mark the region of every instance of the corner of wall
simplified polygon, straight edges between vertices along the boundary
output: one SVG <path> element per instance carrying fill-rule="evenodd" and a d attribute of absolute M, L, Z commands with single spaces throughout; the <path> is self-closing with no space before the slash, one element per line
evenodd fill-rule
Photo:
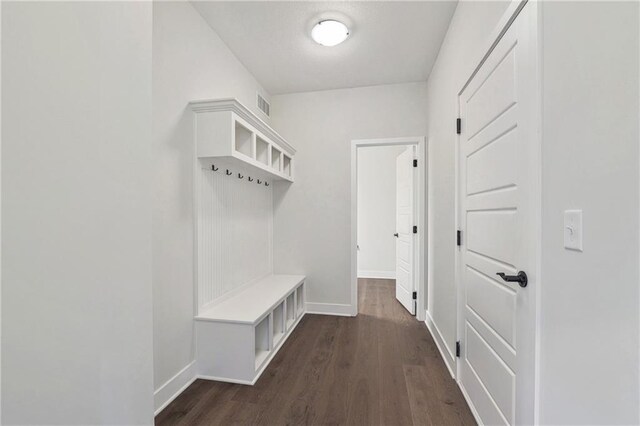
<path fill-rule="evenodd" d="M 154 322 L 154 409 L 156 414 L 192 382 L 196 373 L 193 345 L 195 337 L 193 324 L 195 283 L 192 196 L 196 189 L 193 185 L 194 166 L 192 117 L 185 109 L 188 102 L 197 99 L 236 98 L 253 112 L 259 114 L 256 97 L 259 92 L 270 102 L 270 95 L 238 59 L 206 21 L 191 1 L 153 2 L 152 43 L 153 55 L 153 152 L 157 178 L 154 182 L 154 218 L 162 218 L 154 220 L 153 284 Z"/>

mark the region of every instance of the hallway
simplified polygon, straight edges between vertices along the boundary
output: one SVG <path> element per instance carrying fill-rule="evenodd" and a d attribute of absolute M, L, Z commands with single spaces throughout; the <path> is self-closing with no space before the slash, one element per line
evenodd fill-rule
<path fill-rule="evenodd" d="M 476 424 L 460 391 L 451 377 L 425 325 L 415 320 L 394 298 L 394 280 L 360 279 L 359 284 L 359 315 L 354 318 L 316 315 L 306 315 L 254 387 L 201 380 L 196 381 L 156 417 L 156 425 L 214 425 L 245 424 L 278 425 L 282 424 L 407 425 Z"/>

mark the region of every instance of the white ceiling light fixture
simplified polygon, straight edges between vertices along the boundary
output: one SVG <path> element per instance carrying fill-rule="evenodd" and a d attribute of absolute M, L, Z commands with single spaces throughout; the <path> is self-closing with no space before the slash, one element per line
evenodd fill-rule
<path fill-rule="evenodd" d="M 349 35 L 349 30 L 346 25 L 339 21 L 335 20 L 323 20 L 314 26 L 312 30 L 311 35 L 314 41 L 321 45 L 329 47 L 335 46 L 346 40 Z"/>

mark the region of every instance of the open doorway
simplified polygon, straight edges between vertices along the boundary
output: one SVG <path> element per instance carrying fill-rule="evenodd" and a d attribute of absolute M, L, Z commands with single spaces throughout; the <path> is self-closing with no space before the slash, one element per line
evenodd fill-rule
<path fill-rule="evenodd" d="M 421 137 L 408 138 L 359 140 L 352 141 L 351 206 L 351 285 L 352 315 L 358 315 L 358 288 L 365 290 L 367 285 L 393 292 L 397 301 L 409 314 L 414 315 L 420 320 L 424 319 L 426 302 L 425 297 L 425 215 L 426 161 L 425 139 Z"/>

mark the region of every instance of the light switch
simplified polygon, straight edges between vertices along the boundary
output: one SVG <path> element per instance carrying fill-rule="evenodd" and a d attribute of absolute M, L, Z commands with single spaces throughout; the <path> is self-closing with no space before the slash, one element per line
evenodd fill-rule
<path fill-rule="evenodd" d="M 564 247 L 567 249 L 583 252 L 583 240 L 582 217 L 582 210 L 566 210 L 564 213 Z"/>

